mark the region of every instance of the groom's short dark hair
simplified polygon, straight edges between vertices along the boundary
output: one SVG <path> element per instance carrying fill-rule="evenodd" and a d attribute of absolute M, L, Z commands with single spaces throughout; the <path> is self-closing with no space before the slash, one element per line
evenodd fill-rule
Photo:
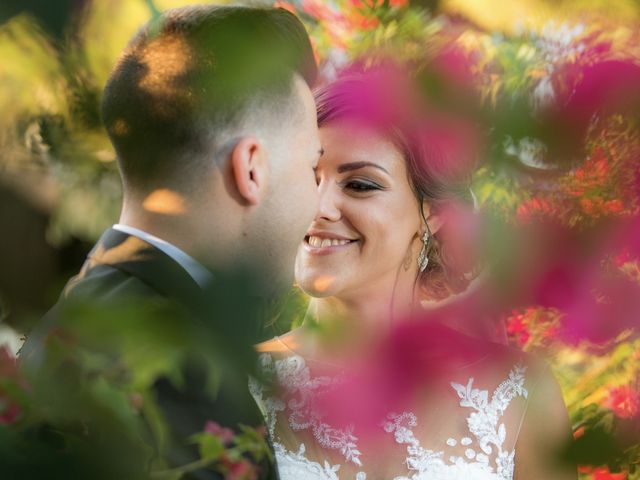
<path fill-rule="evenodd" d="M 191 6 L 168 11 L 151 21 L 133 37 L 111 74 L 105 87 L 102 103 L 103 120 L 116 151 L 125 186 L 145 190 L 162 186 L 187 186 L 212 164 L 211 157 L 249 120 L 263 125 L 272 122 L 275 128 L 287 121 L 293 121 L 302 110 L 301 103 L 294 94 L 294 74 L 299 74 L 311 87 L 318 72 L 309 39 L 301 22 L 291 13 L 283 9 L 230 6 Z"/>

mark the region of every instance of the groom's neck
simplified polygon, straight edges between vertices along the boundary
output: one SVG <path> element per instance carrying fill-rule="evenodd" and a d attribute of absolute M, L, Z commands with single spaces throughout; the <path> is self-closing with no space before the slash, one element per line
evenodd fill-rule
<path fill-rule="evenodd" d="M 144 199 L 136 201 L 130 199 L 124 202 L 123 208 L 120 216 L 119 223 L 133 227 L 155 236 L 177 247 L 203 264 L 213 270 L 225 269 L 238 255 L 241 248 L 237 240 L 238 236 L 233 234 L 233 225 L 229 225 L 224 218 L 217 219 L 214 212 L 203 213 L 201 207 L 185 199 L 168 196 L 161 201 L 157 198 L 150 202 L 150 195 Z"/>

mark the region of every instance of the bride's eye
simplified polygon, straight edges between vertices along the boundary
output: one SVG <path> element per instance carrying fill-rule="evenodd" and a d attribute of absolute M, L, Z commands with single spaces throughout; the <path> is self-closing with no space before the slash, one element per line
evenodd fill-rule
<path fill-rule="evenodd" d="M 344 188 L 348 189 L 355 192 L 365 192 L 375 190 L 380 190 L 383 188 L 374 182 L 359 180 L 352 180 L 344 183 Z"/>

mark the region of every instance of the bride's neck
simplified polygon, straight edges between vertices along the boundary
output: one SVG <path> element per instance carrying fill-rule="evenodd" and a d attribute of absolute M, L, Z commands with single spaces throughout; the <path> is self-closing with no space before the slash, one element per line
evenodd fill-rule
<path fill-rule="evenodd" d="M 377 344 L 391 328 L 395 324 L 403 319 L 412 309 L 411 295 L 403 296 L 402 302 L 395 292 L 397 297 L 377 295 L 344 298 L 336 296 L 323 298 L 313 298 L 310 303 L 301 333 L 303 333 L 301 344 L 306 355 L 321 358 L 330 358 L 337 364 L 360 356 L 360 353 Z"/>
<path fill-rule="evenodd" d="M 409 289 L 400 289 L 387 293 L 371 292 L 367 295 L 339 296 L 312 299 L 310 304 L 309 313 L 313 319 L 319 322 L 330 320 L 344 324 L 348 328 L 356 331 L 361 330 L 369 331 L 374 330 L 381 333 L 386 331 L 405 317 L 415 308 L 413 291 Z"/>

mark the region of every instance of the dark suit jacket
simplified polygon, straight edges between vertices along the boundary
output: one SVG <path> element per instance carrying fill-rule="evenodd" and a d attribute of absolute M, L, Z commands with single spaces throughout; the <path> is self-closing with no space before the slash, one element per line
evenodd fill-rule
<path fill-rule="evenodd" d="M 224 341 L 210 348 L 223 348 L 229 365 L 233 364 L 233 355 L 240 359 L 240 368 L 229 373 L 224 366 L 217 396 L 212 399 L 205 391 L 205 373 L 201 367 L 188 366 L 183 373 L 185 382 L 182 388 L 178 389 L 166 379 L 159 379 L 155 385 L 157 400 L 169 424 L 175 442 L 169 461 L 175 466 L 186 464 L 197 459 L 196 453 L 185 441 L 191 435 L 202 430 L 207 420 L 213 420 L 221 425 L 234 428 L 239 424 L 254 426 L 263 425 L 263 419 L 248 391 L 246 375 L 249 363 L 253 364 L 251 343 L 256 337 L 237 334 L 242 325 L 236 324 L 252 314 L 245 299 L 236 298 L 239 319 L 229 318 L 230 303 L 226 305 L 223 319 L 216 308 L 233 296 L 233 292 L 224 292 L 217 279 L 210 288 L 201 288 L 183 268 L 170 257 L 141 239 L 110 228 L 102 236 L 89 255 L 79 274 L 70 280 L 59 300 L 28 339 L 20 355 L 28 359 L 42 347 L 43 339 L 55 324 L 65 305 L 75 298 L 94 299 L 104 304 L 132 299 L 143 301 L 171 300 L 188 312 L 187 321 L 208 323 L 208 328 L 216 329 L 217 337 Z M 208 470 L 200 470 L 187 477 L 201 479 L 222 479 L 220 475 Z M 273 466 L 266 462 L 261 467 L 261 479 L 276 479 L 277 475 Z"/>

